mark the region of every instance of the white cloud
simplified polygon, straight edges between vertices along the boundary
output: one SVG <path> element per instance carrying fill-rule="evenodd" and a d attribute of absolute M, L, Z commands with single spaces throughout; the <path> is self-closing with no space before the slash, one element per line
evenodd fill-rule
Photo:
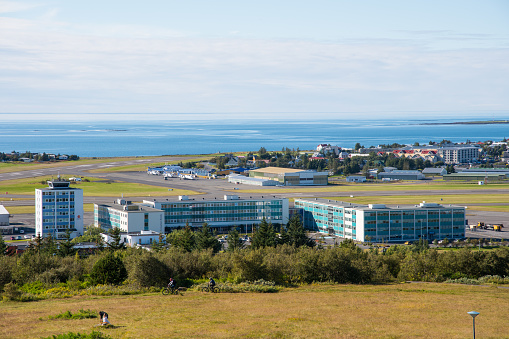
<path fill-rule="evenodd" d="M 4 1 L 0 0 L 0 14 L 5 13 L 11 13 L 20 12 L 28 10 L 35 8 L 40 7 L 40 5 L 34 4 L 11 1 Z"/>
<path fill-rule="evenodd" d="M 501 109 L 509 108 L 509 99 L 506 94 L 509 89 L 509 50 L 485 49 L 431 51 L 420 45 L 393 40 L 353 42 L 320 42 L 308 40 L 247 40 L 231 38 L 209 39 L 186 37 L 182 33 L 165 30 L 156 31 L 142 26 L 99 26 L 92 28 L 53 21 L 54 15 L 47 15 L 45 20 L 33 21 L 3 17 L 0 21 L 0 44 L 0 94 L 0 110 L 6 112 L 157 112 L 264 111 L 349 111 L 458 110 L 482 107 Z"/>

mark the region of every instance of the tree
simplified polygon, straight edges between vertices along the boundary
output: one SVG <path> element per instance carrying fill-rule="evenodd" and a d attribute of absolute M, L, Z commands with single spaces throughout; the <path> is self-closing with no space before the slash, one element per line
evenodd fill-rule
<path fill-rule="evenodd" d="M 4 255 L 7 248 L 7 246 L 4 240 L 3 239 L 3 238 L 0 234 L 0 256 Z"/>
<path fill-rule="evenodd" d="M 126 247 L 125 242 L 122 242 L 121 239 L 120 228 L 116 227 L 114 227 L 109 230 L 112 240 L 106 244 L 110 250 L 118 250 L 125 249 Z"/>
<path fill-rule="evenodd" d="M 94 265 L 91 271 L 90 276 L 92 283 L 97 284 L 113 284 L 117 285 L 122 283 L 126 279 L 128 275 L 125 266 L 120 258 L 111 252 L 109 252 L 102 258 L 97 261 Z"/>
<path fill-rule="evenodd" d="M 213 235 L 209 226 L 207 223 L 203 223 L 201 230 L 195 234 L 196 248 L 202 250 L 211 248 L 214 253 L 218 253 L 221 249 L 221 245 L 217 238 Z"/>
<path fill-rule="evenodd" d="M 357 151 L 362 148 L 363 148 L 360 143 L 356 143 L 354 147 L 355 151 Z"/>
<path fill-rule="evenodd" d="M 311 247 L 314 246 L 314 242 L 307 237 L 303 224 L 299 215 L 296 213 L 292 215 L 292 216 L 288 224 L 288 232 L 289 244 L 298 247 L 306 245 Z"/>
<path fill-rule="evenodd" d="M 165 248 L 166 242 L 165 235 L 163 234 L 159 234 L 159 238 L 158 241 L 155 241 L 153 242 L 151 247 L 153 251 L 158 252 L 159 252 Z"/>
<path fill-rule="evenodd" d="M 86 242 L 96 242 L 102 241 L 102 238 L 101 233 L 106 233 L 106 230 L 105 230 L 100 227 L 90 226 L 86 228 L 86 229 L 82 236 L 77 237 L 72 240 L 73 243 Z"/>
<path fill-rule="evenodd" d="M 281 226 L 280 232 L 279 239 L 277 239 L 277 245 L 289 244 L 290 243 L 290 239 L 287 231 L 285 227 L 283 226 Z"/>
<path fill-rule="evenodd" d="M 272 223 L 268 223 L 264 217 L 253 235 L 251 246 L 254 248 L 275 247 L 276 245 L 276 234 Z"/>
<path fill-rule="evenodd" d="M 64 240 L 59 243 L 58 254 L 59 255 L 63 257 L 74 255 L 76 251 L 74 248 L 74 244 L 71 240 L 71 233 L 70 229 L 66 229 L 65 234 Z"/>
<path fill-rule="evenodd" d="M 187 223 L 186 226 L 183 230 L 177 230 L 167 235 L 167 242 L 173 246 L 184 250 L 190 253 L 196 246 L 195 235 L 190 226 Z"/>
<path fill-rule="evenodd" d="M 243 241 L 240 239 L 239 234 L 237 228 L 233 228 L 228 234 L 227 241 L 227 251 L 235 251 L 243 248 L 244 246 Z"/>

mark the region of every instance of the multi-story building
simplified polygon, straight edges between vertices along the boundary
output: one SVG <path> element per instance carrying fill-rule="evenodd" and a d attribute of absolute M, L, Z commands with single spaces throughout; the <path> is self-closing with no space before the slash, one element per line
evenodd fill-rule
<path fill-rule="evenodd" d="M 474 146 L 456 146 L 454 147 L 443 147 L 438 149 L 438 154 L 441 159 L 447 164 L 454 164 L 469 163 L 479 159 L 481 148 Z"/>
<path fill-rule="evenodd" d="M 360 241 L 388 242 L 401 241 L 414 241 L 422 238 L 431 241 L 435 239 L 452 239 L 465 238 L 465 207 L 457 206 L 445 206 L 433 203 L 422 203 L 418 205 L 388 207 L 382 204 L 376 204 L 365 205 L 322 199 L 305 200 L 296 198 L 294 207 L 303 209 L 303 219 L 304 227 L 310 230 Z"/>
<path fill-rule="evenodd" d="M 108 230 L 115 227 L 119 228 L 121 232 L 138 233 L 145 231 L 152 231 L 160 233 L 164 233 L 164 212 L 160 209 L 153 208 L 142 204 L 133 204 L 129 201 L 122 199 L 118 199 L 114 204 L 94 204 L 94 226 Z"/>
<path fill-rule="evenodd" d="M 164 199 L 145 200 L 142 204 L 164 211 L 164 223 L 166 227 L 166 232 L 170 232 L 173 229 L 188 225 L 195 228 L 200 227 L 205 223 L 220 232 L 226 232 L 233 226 L 237 226 L 248 231 L 252 230 L 253 226 L 258 224 L 265 218 L 267 222 L 274 224 L 284 224 L 288 222 L 289 212 L 289 206 L 288 199 L 282 198 L 269 197 L 253 198 L 240 198 L 235 195 L 224 195 L 223 199 L 203 200 L 191 199 L 187 196 L 180 196 L 178 200 Z"/>
<path fill-rule="evenodd" d="M 70 187 L 70 182 L 59 179 L 47 182 L 49 187 L 35 190 L 36 200 L 35 198 L 36 210 L 35 218 L 36 220 L 36 234 L 42 236 L 51 236 L 57 239 L 61 239 L 65 236 L 66 230 L 70 230 L 72 238 L 83 234 L 83 189 L 75 188 Z"/>

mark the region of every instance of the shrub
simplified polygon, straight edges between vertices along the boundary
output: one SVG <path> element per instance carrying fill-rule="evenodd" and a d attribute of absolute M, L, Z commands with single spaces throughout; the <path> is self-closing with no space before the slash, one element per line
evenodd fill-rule
<path fill-rule="evenodd" d="M 66 311 L 62 313 L 58 314 L 54 316 L 48 316 L 48 319 L 52 320 L 53 319 L 85 319 L 98 318 L 98 313 L 89 309 L 85 310 L 81 309 L 76 312 L 77 313 L 72 314 L 70 311 Z"/>
<path fill-rule="evenodd" d="M 3 298 L 7 300 L 16 301 L 21 300 L 21 297 L 22 293 L 15 284 L 11 282 L 5 285 L 4 288 Z"/>
<path fill-rule="evenodd" d="M 136 256 L 130 266 L 128 274 L 131 281 L 136 282 L 140 286 L 146 287 L 155 286 L 161 287 L 166 286 L 170 276 L 168 268 L 158 259 L 150 253 L 143 253 L 140 257 Z"/>
<path fill-rule="evenodd" d="M 84 334 L 69 332 L 66 334 L 55 335 L 44 338 L 42 339 L 110 339 L 111 337 L 107 335 L 97 331 L 93 331 L 89 334 Z"/>
<path fill-rule="evenodd" d="M 127 277 L 127 271 L 121 259 L 117 256 L 112 253 L 107 253 L 104 257 L 98 260 L 93 267 L 90 276 L 92 283 L 97 284 L 113 284 L 117 285 L 122 283 Z"/>

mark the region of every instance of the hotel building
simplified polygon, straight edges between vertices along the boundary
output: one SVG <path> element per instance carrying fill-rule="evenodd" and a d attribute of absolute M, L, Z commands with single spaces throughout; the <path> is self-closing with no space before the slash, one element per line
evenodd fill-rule
<path fill-rule="evenodd" d="M 448 205 L 446 206 L 433 203 L 422 203 L 418 205 L 388 207 L 382 204 L 363 205 L 324 199 L 314 199 L 310 200 L 295 199 L 295 208 L 302 209 L 304 227 L 310 230 L 360 241 L 387 242 L 414 241 L 422 238 L 431 241 L 435 239 L 456 239 L 465 237 L 465 207 Z"/>

